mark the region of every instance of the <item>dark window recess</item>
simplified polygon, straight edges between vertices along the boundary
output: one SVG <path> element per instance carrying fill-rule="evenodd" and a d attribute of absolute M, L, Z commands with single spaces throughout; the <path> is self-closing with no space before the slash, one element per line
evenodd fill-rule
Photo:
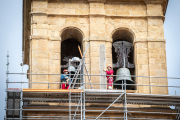
<path fill-rule="evenodd" d="M 133 44 L 133 42 L 134 38 L 132 33 L 126 30 L 118 30 L 113 34 L 112 39 L 113 37 L 113 43 L 119 41 L 124 41 L 129 42 Z M 131 52 L 129 54 L 128 58 L 128 62 L 131 63 L 135 65 L 134 60 L 134 47 Z M 113 63 L 117 63 L 117 57 L 116 57 L 117 55 L 115 51 L 115 49 L 112 44 L 112 61 Z M 127 68 L 130 70 L 130 74 L 133 75 L 135 75 L 135 68 Z M 127 90 L 134 90 L 137 88 L 134 86 L 127 86 L 129 85 L 126 86 Z M 135 81 L 135 77 L 131 77 L 131 78 L 134 82 L 134 83 L 133 83 L 130 81 L 126 81 L 127 84 L 133 84 L 135 83 L 136 80 Z M 113 85 L 114 89 L 122 89 L 122 86 L 120 85 L 114 85 L 114 87 Z M 119 68 L 113 68 L 114 74 L 115 76 L 116 74 L 116 73 Z M 117 81 L 115 82 L 113 83 L 115 84 L 122 84 L 122 81 Z M 116 79 L 116 77 L 114 77 L 114 82 Z"/>

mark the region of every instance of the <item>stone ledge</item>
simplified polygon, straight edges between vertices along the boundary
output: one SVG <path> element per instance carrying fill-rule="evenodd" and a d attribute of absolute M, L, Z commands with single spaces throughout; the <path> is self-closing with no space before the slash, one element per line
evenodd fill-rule
<path fill-rule="evenodd" d="M 135 40 L 133 44 L 138 43 L 142 43 L 155 42 L 162 42 L 166 43 L 166 39 L 162 38 L 136 38 L 136 42 Z"/>
<path fill-rule="evenodd" d="M 143 1 L 147 4 L 161 4 L 165 1 L 163 0 L 145 0 Z"/>
<path fill-rule="evenodd" d="M 147 41 L 150 42 L 166 42 L 166 39 L 162 38 L 155 38 L 151 37 L 153 38 L 147 38 Z"/>
<path fill-rule="evenodd" d="M 49 40 L 56 41 L 61 41 L 61 37 L 49 37 Z"/>
<path fill-rule="evenodd" d="M 33 15 L 37 15 L 52 16 L 101 16 L 110 17 L 114 17 L 129 18 L 161 18 L 165 19 L 165 16 L 161 15 L 157 16 L 144 15 L 140 16 L 142 15 L 139 16 L 135 15 L 134 16 L 132 15 L 133 16 L 129 15 L 113 15 L 99 14 L 95 14 L 89 13 L 91 14 L 52 14 L 40 12 L 32 12 L 29 14 Z"/>
<path fill-rule="evenodd" d="M 90 2 L 103 3 L 107 1 L 105 0 L 88 0 L 86 1 Z"/>
<path fill-rule="evenodd" d="M 32 35 L 28 37 L 30 38 L 28 39 L 49 39 L 49 36 L 44 36 L 36 35 Z"/>

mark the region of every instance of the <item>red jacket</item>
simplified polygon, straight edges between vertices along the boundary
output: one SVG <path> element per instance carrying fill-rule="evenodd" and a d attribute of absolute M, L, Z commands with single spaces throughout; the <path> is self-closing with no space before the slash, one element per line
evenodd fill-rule
<path fill-rule="evenodd" d="M 111 70 L 110 71 L 106 71 L 106 75 L 113 75 L 113 72 L 115 71 Z M 114 76 L 106 76 L 107 78 L 112 77 Z"/>

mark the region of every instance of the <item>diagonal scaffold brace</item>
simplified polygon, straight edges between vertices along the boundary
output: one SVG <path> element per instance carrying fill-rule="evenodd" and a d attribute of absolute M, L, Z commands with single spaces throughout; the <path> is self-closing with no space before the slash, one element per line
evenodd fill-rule
<path fill-rule="evenodd" d="M 104 114 L 104 112 L 106 112 L 114 103 L 124 95 L 124 93 L 122 93 L 118 98 L 105 109 L 95 120 L 99 119 L 100 116 Z"/>

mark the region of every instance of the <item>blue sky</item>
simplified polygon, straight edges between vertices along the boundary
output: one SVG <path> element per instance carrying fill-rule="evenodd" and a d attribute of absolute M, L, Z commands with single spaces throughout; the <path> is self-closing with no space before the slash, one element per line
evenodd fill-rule
<path fill-rule="evenodd" d="M 0 119 L 3 119 L 5 113 L 4 109 L 5 105 L 5 89 L 6 83 L 5 85 L 6 77 L 6 66 L 7 58 L 6 60 L 7 51 L 9 51 L 10 56 L 9 60 L 10 62 L 9 71 L 12 72 L 21 72 L 22 70 L 20 64 L 22 61 L 22 7 L 22 0 L 0 0 L 0 54 L 0 96 L 1 94 L 0 100 L 1 104 L 0 105 Z M 166 15 L 166 17 L 164 25 L 166 44 L 167 59 L 168 75 L 170 77 L 179 77 L 180 79 L 180 70 L 179 72 L 180 64 L 180 56 L 179 52 L 180 42 L 180 0 L 170 0 L 169 3 Z M 10 81 L 19 81 L 21 80 L 21 76 L 13 75 L 9 76 Z M 180 87 L 180 80 L 177 80 L 169 79 L 169 85 L 179 85 Z M 174 89 L 169 89 L 169 94 L 173 95 L 174 93 L 175 95 L 175 89 L 173 88 Z M 24 72 L 26 72 L 28 67 L 29 66 L 24 66 Z M 180 90 L 176 88 L 176 92 L 179 96 Z M 25 77 L 24 75 L 23 80 L 27 81 L 26 76 Z M 16 88 L 17 86 L 10 85 L 10 87 L 14 87 Z"/>

